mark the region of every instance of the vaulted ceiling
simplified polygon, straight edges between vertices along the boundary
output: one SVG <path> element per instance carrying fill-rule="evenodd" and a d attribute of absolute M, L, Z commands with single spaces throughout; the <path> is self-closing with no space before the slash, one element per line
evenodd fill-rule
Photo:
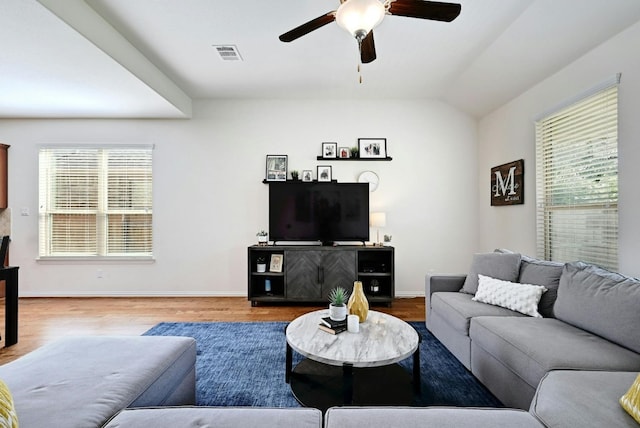
<path fill-rule="evenodd" d="M 288 44 L 279 41 L 277 36 L 303 23 L 338 8 L 339 0 L 1 0 L 0 5 L 0 117 L 190 117 L 193 99 L 267 98 L 288 99 L 413 99 L 418 98 L 439 99 L 480 118 L 560 69 L 614 35 L 640 20 L 640 0 L 457 0 L 463 6 L 460 16 L 450 24 L 388 15 L 374 31 L 378 58 L 357 71 L 359 59 L 357 42 L 334 22 Z M 235 46 L 242 60 L 223 61 L 214 46 Z"/>

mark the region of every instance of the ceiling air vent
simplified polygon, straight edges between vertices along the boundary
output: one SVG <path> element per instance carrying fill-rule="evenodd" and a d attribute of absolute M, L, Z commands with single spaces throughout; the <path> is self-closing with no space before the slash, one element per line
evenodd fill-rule
<path fill-rule="evenodd" d="M 234 45 L 214 45 L 214 47 L 223 61 L 242 61 L 242 58 L 236 46 Z"/>

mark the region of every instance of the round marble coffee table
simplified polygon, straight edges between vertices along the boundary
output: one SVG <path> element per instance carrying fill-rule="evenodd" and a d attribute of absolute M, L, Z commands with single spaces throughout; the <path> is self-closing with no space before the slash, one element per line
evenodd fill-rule
<path fill-rule="evenodd" d="M 292 321 L 286 328 L 287 351 L 286 360 L 286 382 L 290 383 L 293 394 L 301 404 L 323 410 L 338 405 L 410 405 L 413 399 L 411 375 L 397 363 L 413 355 L 413 391 L 419 392 L 420 385 L 419 336 L 415 329 L 405 322 L 393 316 L 375 311 L 369 311 L 368 319 L 360 324 L 358 333 L 345 332 L 335 335 L 323 331 L 318 328 L 321 318 L 328 316 L 328 310 L 320 310 L 303 315 Z M 292 350 L 307 357 L 292 369 Z"/>

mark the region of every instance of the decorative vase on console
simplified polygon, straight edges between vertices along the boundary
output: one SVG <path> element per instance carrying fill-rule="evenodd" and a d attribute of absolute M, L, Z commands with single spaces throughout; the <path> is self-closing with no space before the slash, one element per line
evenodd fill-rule
<path fill-rule="evenodd" d="M 258 273 L 262 273 L 266 272 L 266 258 L 262 256 L 259 256 L 256 261 L 256 270 Z"/>
<path fill-rule="evenodd" d="M 362 281 L 354 281 L 353 291 L 349 299 L 347 306 L 349 313 L 353 315 L 357 315 L 360 323 L 366 321 L 368 314 L 369 308 L 369 304 L 367 299 L 363 290 Z"/>
<path fill-rule="evenodd" d="M 330 302 L 329 309 L 329 313 L 331 320 L 336 321 L 344 321 L 347 316 L 347 300 L 348 294 L 344 288 L 340 287 L 336 287 L 330 292 L 329 297 Z"/>

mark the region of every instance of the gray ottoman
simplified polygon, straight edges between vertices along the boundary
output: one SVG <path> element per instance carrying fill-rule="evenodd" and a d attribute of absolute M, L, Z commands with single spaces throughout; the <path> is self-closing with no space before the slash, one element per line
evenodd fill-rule
<path fill-rule="evenodd" d="M 228 407 L 224 408 L 212 407 L 166 407 L 164 408 L 129 409 L 124 410 L 108 423 L 105 428 L 178 428 L 199 427 L 234 428 L 280 428 L 284 427 L 295 428 L 322 428 L 322 414 L 320 410 L 309 408 L 290 408 Z"/>
<path fill-rule="evenodd" d="M 426 427 L 449 428 L 471 427 L 478 428 L 544 428 L 531 414 L 522 410 L 483 408 L 456 408 L 434 407 L 421 408 L 363 407 L 335 407 L 329 409 L 325 416 L 325 428 L 351 428 L 374 427 L 422 428 Z"/>
<path fill-rule="evenodd" d="M 12 393 L 21 428 L 61 427 L 72 428 L 102 427 L 114 414 L 127 407 L 195 404 L 195 370 L 196 344 L 194 339 L 182 337 L 157 337 L 147 336 L 103 337 L 97 336 L 65 338 L 40 348 L 12 362 L 0 367 L 0 378 L 5 381 Z"/>

